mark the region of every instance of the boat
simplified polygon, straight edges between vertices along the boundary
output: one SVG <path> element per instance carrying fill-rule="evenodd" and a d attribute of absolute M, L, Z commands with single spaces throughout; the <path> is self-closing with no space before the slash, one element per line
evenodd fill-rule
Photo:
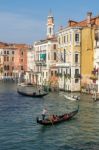
<path fill-rule="evenodd" d="M 64 95 L 65 98 L 69 100 L 74 101 L 80 100 L 80 97 L 78 96 L 70 96 Z"/>
<path fill-rule="evenodd" d="M 44 92 L 46 93 L 35 93 L 37 92 L 30 93 L 24 92 L 17 89 L 17 91 L 20 95 L 29 97 L 40 98 L 47 95 L 49 93 Z"/>
<path fill-rule="evenodd" d="M 94 99 L 94 103 L 95 102 L 99 101 L 99 98 L 95 98 L 97 99 Z"/>
<path fill-rule="evenodd" d="M 18 83 L 18 86 L 25 87 L 32 87 L 35 86 L 31 83 Z"/>
<path fill-rule="evenodd" d="M 36 119 L 37 123 L 43 125 L 52 125 L 57 124 L 62 122 L 67 121 L 71 119 L 78 113 L 79 107 L 79 105 L 77 109 L 78 110 L 73 111 L 69 113 L 66 113 L 62 115 L 56 116 L 55 114 L 53 118 L 53 116 L 45 119 L 43 120 L 38 118 L 40 117 L 37 117 Z"/>

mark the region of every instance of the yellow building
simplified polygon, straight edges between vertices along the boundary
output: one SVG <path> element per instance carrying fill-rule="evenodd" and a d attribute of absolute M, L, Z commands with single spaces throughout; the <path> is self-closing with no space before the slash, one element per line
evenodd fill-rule
<path fill-rule="evenodd" d="M 93 17 L 92 18 L 92 14 L 93 13 L 89 12 L 88 11 L 86 19 L 80 22 L 70 21 L 70 22 L 69 26 L 74 27 L 80 27 L 82 28 L 81 33 L 81 43 L 80 47 L 81 55 L 81 78 L 82 76 L 81 81 L 81 87 L 85 88 L 85 89 L 90 90 L 95 87 L 93 86 L 95 85 L 92 79 L 93 73 L 93 71 L 95 67 L 94 60 L 95 62 L 94 57 L 94 53 L 95 45 L 94 47 L 95 37 L 95 31 L 97 27 L 98 25 L 99 27 L 99 16 Z"/>
<path fill-rule="evenodd" d="M 82 76 L 81 85 L 83 87 L 85 86 L 86 88 L 90 88 L 91 84 L 92 86 L 92 81 L 91 79 L 92 73 L 94 66 L 94 44 L 93 46 L 94 38 L 94 29 L 91 27 L 86 27 L 82 29 L 82 37 L 81 52 L 81 72 Z"/>

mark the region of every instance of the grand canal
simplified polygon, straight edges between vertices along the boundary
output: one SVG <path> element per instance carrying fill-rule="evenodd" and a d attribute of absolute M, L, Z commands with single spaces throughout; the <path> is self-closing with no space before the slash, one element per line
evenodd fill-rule
<path fill-rule="evenodd" d="M 63 94 L 62 92 L 58 93 L 51 93 L 45 97 L 41 99 L 36 98 L 36 99 L 25 97 L 23 97 L 17 93 L 15 84 L 8 84 L 0 83 L 0 150 L 99 150 L 99 102 L 94 103 L 90 98 L 90 96 L 82 94 L 81 97 L 79 104 L 80 107 L 79 112 L 72 120 L 57 125 L 53 125 L 45 127 L 40 125 L 36 123 L 36 117 L 41 114 L 43 107 L 47 107 L 50 116 L 53 113 L 60 114 L 65 112 L 69 112 L 77 108 L 77 102 L 67 101 L 69 100 L 64 99 Z"/>

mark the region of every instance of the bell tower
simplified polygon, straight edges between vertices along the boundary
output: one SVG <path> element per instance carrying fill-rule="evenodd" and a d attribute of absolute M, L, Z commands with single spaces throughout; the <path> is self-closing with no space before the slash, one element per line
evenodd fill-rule
<path fill-rule="evenodd" d="M 54 36 L 54 18 L 51 12 L 50 10 L 50 12 L 47 19 L 47 38 L 53 38 Z"/>

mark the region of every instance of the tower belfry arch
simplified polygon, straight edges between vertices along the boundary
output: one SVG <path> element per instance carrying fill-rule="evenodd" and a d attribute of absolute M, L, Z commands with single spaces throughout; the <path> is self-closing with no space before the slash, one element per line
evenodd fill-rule
<path fill-rule="evenodd" d="M 51 9 L 47 18 L 47 38 L 53 38 L 54 34 L 54 18 L 52 14 Z"/>

